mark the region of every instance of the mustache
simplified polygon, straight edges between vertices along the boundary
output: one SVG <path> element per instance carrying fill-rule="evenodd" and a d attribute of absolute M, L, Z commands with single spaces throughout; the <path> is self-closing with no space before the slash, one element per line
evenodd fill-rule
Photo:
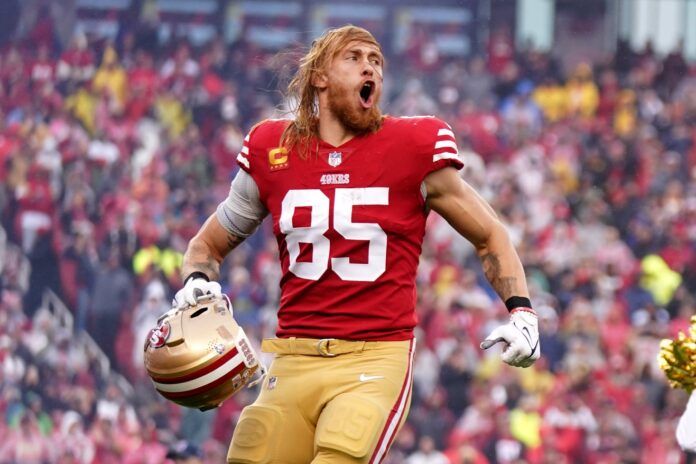
<path fill-rule="evenodd" d="M 382 126 L 382 114 L 378 105 L 381 94 L 375 95 L 375 103 L 370 109 L 364 109 L 358 106 L 355 101 L 355 97 L 351 89 L 341 86 L 333 85 L 328 87 L 328 101 L 329 107 L 332 112 L 346 128 L 357 135 L 362 135 L 375 132 Z"/>

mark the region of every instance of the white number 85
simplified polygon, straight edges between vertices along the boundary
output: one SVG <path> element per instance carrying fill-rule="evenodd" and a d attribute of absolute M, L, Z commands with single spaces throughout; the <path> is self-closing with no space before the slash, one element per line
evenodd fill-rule
<path fill-rule="evenodd" d="M 288 191 L 283 200 L 279 224 L 281 232 L 286 234 L 286 243 L 289 255 L 289 268 L 292 273 L 301 278 L 317 281 L 329 267 L 330 240 L 323 235 L 329 228 L 330 200 L 320 189 L 299 189 Z M 387 235 L 377 223 L 352 223 L 352 209 L 354 205 L 388 205 L 389 188 L 384 187 L 371 187 L 367 188 L 339 188 L 335 190 L 334 199 L 333 228 L 346 239 L 368 241 L 368 263 L 351 263 L 348 257 L 331 257 L 331 268 L 341 279 L 349 281 L 374 281 L 385 272 L 386 263 Z M 296 207 L 311 207 L 311 221 L 309 227 L 294 227 L 292 221 Z M 308 262 L 296 262 L 300 252 L 300 243 L 312 244 L 312 260 Z"/>

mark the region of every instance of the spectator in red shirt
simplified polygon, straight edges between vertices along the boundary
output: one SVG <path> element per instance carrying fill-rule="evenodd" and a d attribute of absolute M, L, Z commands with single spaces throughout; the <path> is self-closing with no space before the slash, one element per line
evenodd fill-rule
<path fill-rule="evenodd" d="M 95 60 L 93 52 L 88 47 L 87 37 L 82 33 L 77 33 L 73 38 L 70 45 L 62 54 L 57 65 L 57 76 L 60 81 L 67 81 L 75 83 L 82 83 L 90 81 L 95 71 Z"/>
<path fill-rule="evenodd" d="M 134 66 L 128 72 L 129 100 L 125 111 L 126 117 L 131 123 L 135 123 L 148 113 L 153 103 L 160 84 L 160 78 L 154 67 L 153 58 L 150 54 L 143 50 L 140 50 L 136 53 Z"/>
<path fill-rule="evenodd" d="M 491 33 L 488 44 L 488 70 L 494 75 L 500 75 L 503 71 L 514 58 L 514 43 L 508 26 L 499 26 Z"/>
<path fill-rule="evenodd" d="M 43 44 L 37 48 L 37 55 L 34 61 L 29 66 L 28 70 L 31 81 L 38 87 L 43 83 L 48 82 L 53 82 L 55 78 L 55 62 L 51 59 L 49 45 Z"/>

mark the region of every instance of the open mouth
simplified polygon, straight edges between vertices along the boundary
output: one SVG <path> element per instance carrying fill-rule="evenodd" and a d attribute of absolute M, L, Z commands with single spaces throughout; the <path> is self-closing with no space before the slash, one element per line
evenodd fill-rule
<path fill-rule="evenodd" d="M 376 84 L 372 81 L 366 81 L 361 88 L 359 93 L 361 101 L 363 106 L 367 108 L 371 106 L 373 91 Z"/>

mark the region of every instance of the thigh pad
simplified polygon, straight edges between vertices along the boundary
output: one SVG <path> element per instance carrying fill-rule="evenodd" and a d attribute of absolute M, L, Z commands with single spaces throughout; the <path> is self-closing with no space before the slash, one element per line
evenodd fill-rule
<path fill-rule="evenodd" d="M 227 463 L 254 464 L 271 463 L 272 444 L 277 441 L 276 433 L 282 420 L 281 414 L 276 408 L 265 406 L 250 405 L 244 409 L 236 426 L 227 456 Z"/>
<path fill-rule="evenodd" d="M 316 447 L 336 450 L 357 458 L 362 458 L 371 452 L 378 438 L 378 433 L 383 428 L 386 412 L 376 403 L 357 394 L 348 393 L 338 396 L 329 403 L 322 412 L 316 429 Z"/>

